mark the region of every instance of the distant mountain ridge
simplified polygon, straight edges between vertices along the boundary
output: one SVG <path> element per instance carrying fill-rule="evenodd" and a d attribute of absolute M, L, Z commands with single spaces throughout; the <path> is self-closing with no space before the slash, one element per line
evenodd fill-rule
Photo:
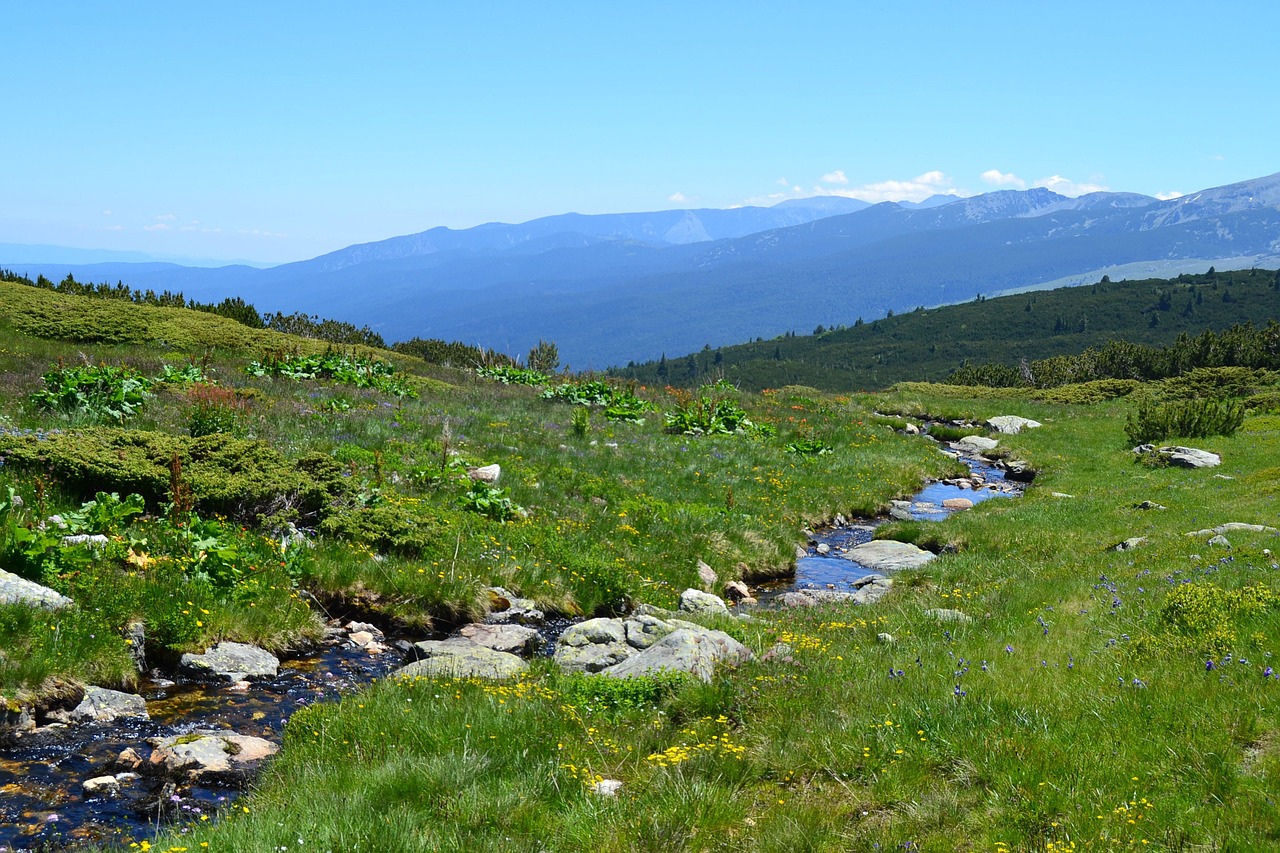
<path fill-rule="evenodd" d="M 556 340 L 570 365 L 597 368 L 815 327 L 970 299 L 977 295 L 1027 288 L 1124 265 L 1251 264 L 1280 258 L 1280 173 L 1162 201 L 1140 194 L 1101 192 L 1070 198 L 1045 189 L 1004 190 L 966 198 L 936 197 L 916 205 L 863 202 L 835 197 L 787 201 L 769 208 L 705 209 L 598 215 L 562 214 L 515 225 L 494 223 L 457 231 L 445 227 L 343 249 L 317 258 L 263 270 L 111 264 L 69 269 L 81 280 L 124 280 L 136 287 L 177 290 L 204 302 L 238 294 L 264 310 L 305 311 L 370 326 L 390 341 L 417 336 L 460 340 L 519 354 L 541 339 Z M 59 279 L 69 271 L 65 266 L 15 270 Z"/>

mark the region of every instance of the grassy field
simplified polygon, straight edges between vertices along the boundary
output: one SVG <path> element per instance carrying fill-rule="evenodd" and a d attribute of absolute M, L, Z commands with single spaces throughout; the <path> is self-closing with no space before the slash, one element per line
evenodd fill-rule
<path fill-rule="evenodd" d="M 408 626 L 449 623 L 484 611 L 486 586 L 497 583 L 566 613 L 599 613 L 640 601 L 669 607 L 705 559 L 723 579 L 784 572 L 803 527 L 838 513 L 867 514 L 949 468 L 940 453 L 885 426 L 898 417 L 982 418 L 1015 412 L 1045 424 L 1000 442 L 1039 471 L 1034 487 L 1019 501 L 990 501 L 927 530 L 896 522 L 880 532 L 950 546 L 925 569 L 901 574 L 891 595 L 874 606 L 771 612 L 713 622 L 754 649 L 757 659 L 706 684 L 667 678 L 622 683 L 561 673 L 545 661 L 519 682 L 384 681 L 359 694 L 293 716 L 282 753 L 230 815 L 146 841 L 151 850 L 1195 850 L 1262 850 L 1280 846 L 1277 652 L 1280 648 L 1279 536 L 1229 531 L 1229 546 L 1186 534 L 1234 521 L 1280 526 L 1280 416 L 1252 414 L 1236 434 L 1183 441 L 1223 454 L 1221 468 L 1193 471 L 1138 463 L 1124 435 L 1131 396 L 1083 404 L 958 396 L 974 390 L 910 384 L 882 394 L 839 398 L 796 387 L 758 396 L 708 388 L 706 397 L 738 404 L 763 431 L 729 435 L 668 434 L 663 415 L 696 403 L 678 391 L 635 389 L 658 408 L 637 425 L 540 398 L 537 390 L 438 370 L 420 379 L 403 359 L 417 398 L 326 381 L 247 376 L 242 369 L 261 352 L 219 350 L 205 377 L 238 392 L 232 426 L 276 479 L 232 478 L 187 432 L 199 405 L 188 388 L 159 388 L 124 425 L 93 427 L 84 416 L 47 414 L 24 402 L 53 362 L 74 363 L 83 344 L 38 340 L 10 329 L 0 332 L 3 411 L 14 430 L 62 428 L 62 438 L 4 437 L 0 483 L 25 499 L 7 514 L 6 554 L 78 600 L 78 611 L 58 618 L 7 607 L 0 615 L 0 693 L 35 701 L 54 676 L 126 684 L 130 675 L 118 629 L 139 618 L 170 653 L 233 637 L 287 649 L 318 629 L 300 589 L 359 605 Z M 111 546 L 89 561 L 51 549 L 34 557 L 16 529 L 56 510 L 70 517 L 91 494 L 86 447 L 121 454 L 121 432 L 189 443 L 151 447 L 154 471 L 128 456 L 140 482 L 163 494 L 110 532 Z M 161 372 L 156 350 L 95 344 L 87 359 Z M 319 534 L 317 549 L 281 548 L 274 528 L 288 517 Z M 474 494 L 464 464 L 502 464 L 501 494 Z M 293 502 L 218 499 L 231 481 L 245 495 L 292 488 Z M 191 515 L 228 555 L 192 550 Z M 590 791 L 601 777 L 624 783 L 616 798 Z M 787 452 L 803 440 L 832 448 L 823 456 Z M 18 464 L 28 445 L 46 448 L 40 466 Z M 961 610 L 971 621 L 937 621 L 931 608 Z M 175 480 L 163 454 L 191 459 Z M 1146 541 L 1122 553 L 1112 546 L 1134 536 Z M 764 658 L 780 642 L 790 653 Z"/>

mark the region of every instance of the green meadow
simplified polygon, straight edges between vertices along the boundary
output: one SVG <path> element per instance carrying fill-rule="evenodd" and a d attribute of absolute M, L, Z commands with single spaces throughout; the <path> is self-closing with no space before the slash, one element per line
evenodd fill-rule
<path fill-rule="evenodd" d="M 1133 454 L 1125 426 L 1140 410 L 1187 398 L 1186 382 L 1095 384 L 1039 391 L 905 383 L 879 393 L 833 394 L 795 385 L 751 394 L 720 382 L 689 390 L 613 382 L 593 397 L 589 377 L 550 376 L 546 385 L 521 385 L 519 374 L 446 368 L 386 350 L 334 348 L 192 312 L 97 302 L 0 282 L 0 553 L 5 567 L 74 598 L 68 611 L 0 607 L 0 691 L 10 709 L 55 703 L 71 683 L 130 688 L 136 677 L 122 631 L 142 622 L 149 659 L 162 662 L 229 638 L 287 653 L 322 636 L 320 602 L 420 636 L 483 616 L 497 585 L 567 617 L 624 613 L 642 603 L 671 608 L 705 561 L 722 582 L 786 577 L 806 528 L 842 515 L 868 518 L 957 466 L 928 442 L 898 429 L 928 419 L 977 424 L 1003 413 L 1034 418 L 1044 426 L 1001 438 L 996 453 L 1027 462 L 1038 474 L 1023 498 L 986 501 L 941 523 L 888 522 L 876 535 L 919 542 L 940 554 L 923 569 L 898 573 L 891 593 L 875 605 L 744 611 L 750 617 L 707 620 L 753 649 L 756 659 L 704 682 L 675 676 L 624 681 L 563 673 L 545 659 L 518 681 L 392 679 L 292 716 L 280 751 L 241 800 L 213 820 L 167 829 L 128 848 L 177 851 L 682 850 L 1259 850 L 1280 847 L 1280 677 L 1280 535 L 1252 530 L 1189 534 L 1232 522 L 1280 527 L 1280 424 L 1274 374 L 1256 370 L 1232 386 L 1250 405 L 1232 434 L 1162 438 L 1220 453 L 1220 467 L 1192 471 Z M 105 536 L 97 549 L 62 545 L 64 531 Z M 497 484 L 473 484 L 468 467 L 500 464 Z M 173 331 L 141 340 L 129 331 L 138 323 Z M 604 778 L 622 782 L 615 797 L 592 790 Z"/>

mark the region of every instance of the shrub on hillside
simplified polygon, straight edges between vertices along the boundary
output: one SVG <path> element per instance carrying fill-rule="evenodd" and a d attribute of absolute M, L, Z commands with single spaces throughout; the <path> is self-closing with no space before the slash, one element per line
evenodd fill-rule
<path fill-rule="evenodd" d="M 264 442 L 219 435 L 191 438 L 158 433 L 99 427 L 73 432 L 0 437 L 0 456 L 13 468 L 51 473 L 63 488 L 75 495 L 91 499 L 97 492 L 139 493 L 153 508 L 169 499 L 173 459 L 180 458 L 184 482 L 192 490 L 196 508 L 207 514 L 222 514 L 249 521 L 313 520 L 324 515 L 334 501 L 352 489 L 340 464 L 325 454 L 312 454 L 292 462 Z"/>
<path fill-rule="evenodd" d="M 1169 437 L 1195 438 L 1219 435 L 1231 436 L 1240 428 L 1244 419 L 1244 405 L 1237 401 L 1190 400 L 1165 403 L 1142 402 L 1136 411 L 1129 414 L 1125 428 L 1126 435 L 1135 444 L 1154 442 Z"/>
<path fill-rule="evenodd" d="M 101 364 L 54 368 L 42 376 L 46 388 L 32 394 L 30 399 L 39 408 L 68 416 L 121 423 L 133 415 L 152 396 L 150 392 L 151 381 L 134 369 L 122 366 L 117 367 Z"/>

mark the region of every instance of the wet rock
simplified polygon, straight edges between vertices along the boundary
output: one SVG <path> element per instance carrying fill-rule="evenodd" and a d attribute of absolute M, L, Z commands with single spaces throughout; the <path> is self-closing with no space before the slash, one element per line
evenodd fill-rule
<path fill-rule="evenodd" d="M 911 422 L 907 422 L 904 428 L 904 433 L 908 435 L 915 436 L 920 434 L 920 430 L 918 426 Z"/>
<path fill-rule="evenodd" d="M 643 651 L 617 664 L 603 670 L 603 674 L 617 678 L 645 676 L 665 671 L 685 672 L 709 682 L 718 664 L 736 665 L 753 657 L 749 649 L 723 632 L 705 629 L 695 630 L 680 628 Z"/>
<path fill-rule="evenodd" d="M 635 653 L 635 648 L 627 642 L 627 630 L 621 619 L 596 618 L 573 625 L 558 638 L 553 658 L 563 669 L 573 672 L 595 673 L 624 661 Z"/>
<path fill-rule="evenodd" d="M 82 782 L 82 787 L 86 795 L 93 796 L 116 796 L 120 790 L 120 783 L 116 776 L 98 776 Z"/>
<path fill-rule="evenodd" d="M 962 624 L 968 624 L 973 621 L 972 617 L 961 611 L 953 609 L 943 608 L 932 608 L 924 611 L 923 614 L 925 617 L 938 622 Z"/>
<path fill-rule="evenodd" d="M 1147 541 L 1147 537 L 1131 537 L 1113 546 L 1112 550 L 1119 552 L 1123 552 L 1136 549 Z"/>
<path fill-rule="evenodd" d="M 0 603 L 14 603 L 49 609 L 55 609 L 72 605 L 72 600 L 49 588 L 23 578 L 4 570 L 0 570 Z"/>
<path fill-rule="evenodd" d="M 713 594 L 694 589 L 687 589 L 681 593 L 679 609 L 684 612 L 698 614 L 728 614 L 728 609 L 723 599 Z"/>
<path fill-rule="evenodd" d="M 725 599 L 731 602 L 737 603 L 751 597 L 750 590 L 745 583 L 738 581 L 730 581 L 725 583 L 723 590 Z"/>
<path fill-rule="evenodd" d="M 951 444 L 951 448 L 961 451 L 973 453 L 979 453 L 986 451 L 994 450 L 999 444 L 998 440 L 976 435 L 972 436 L 967 436 L 956 441 Z"/>
<path fill-rule="evenodd" d="M 844 557 L 876 572 L 886 572 L 918 568 L 933 560 L 936 555 L 912 544 L 890 540 L 874 540 L 851 548 Z"/>
<path fill-rule="evenodd" d="M 115 759 L 115 765 L 130 771 L 140 769 L 145 762 L 133 747 L 128 747 L 121 752 Z"/>
<path fill-rule="evenodd" d="M 372 636 L 372 638 L 380 641 L 386 638 L 384 633 L 375 626 L 369 623 L 354 621 L 350 621 L 344 626 L 346 631 L 352 634 L 363 632 Z"/>
<path fill-rule="evenodd" d="M 277 745 L 262 738 L 225 732 L 199 731 L 191 734 L 149 739 L 153 749 L 148 763 L 151 770 L 173 776 L 184 776 L 193 780 L 208 776 L 227 777 L 246 777 L 266 758 L 280 750 Z"/>
<path fill-rule="evenodd" d="M 359 647 L 368 647 L 376 642 L 372 633 L 365 631 L 356 631 L 348 634 L 348 640 L 353 644 Z"/>
<path fill-rule="evenodd" d="M 1034 429 L 1043 425 L 1039 422 L 1015 415 L 1004 415 L 990 418 L 986 423 L 987 427 L 1003 434 L 1018 434 L 1025 429 Z"/>
<path fill-rule="evenodd" d="M 1001 461 L 998 467 L 1005 471 L 1006 479 L 1014 482 L 1029 483 L 1033 481 L 1037 472 L 1030 464 L 1022 460 L 1010 459 Z"/>
<path fill-rule="evenodd" d="M 947 498 L 942 501 L 943 508 L 953 510 L 958 510 L 971 509 L 974 505 L 973 501 L 967 498 Z"/>
<path fill-rule="evenodd" d="M 795 550 L 794 555 L 796 559 L 801 559 L 805 557 L 809 556 L 807 551 L 804 547 L 800 546 L 796 546 Z"/>
<path fill-rule="evenodd" d="M 816 554 L 824 556 L 829 555 L 831 550 L 830 546 L 826 543 L 820 543 L 815 548 Z"/>
<path fill-rule="evenodd" d="M 497 625 L 474 623 L 460 628 L 460 635 L 477 644 L 497 651 L 524 656 L 532 655 L 542 643 L 542 638 L 536 629 L 522 625 L 512 624 Z"/>
<path fill-rule="evenodd" d="M 863 605 L 872 604 L 881 599 L 892 587 L 893 583 L 891 579 L 878 575 L 872 575 L 858 580 L 853 591 L 802 589 L 783 593 L 775 599 L 779 606 L 785 609 L 844 603 Z"/>
<path fill-rule="evenodd" d="M 224 641 L 202 655 L 185 654 L 181 657 L 179 668 L 189 676 L 235 682 L 244 680 L 272 678 L 278 674 L 279 659 L 270 653 L 254 645 Z"/>
<path fill-rule="evenodd" d="M 145 699 L 141 696 L 94 686 L 86 688 L 84 696 L 78 705 L 69 713 L 68 718 L 70 722 L 109 722 L 119 718 L 138 718 L 149 719 Z"/>
<path fill-rule="evenodd" d="M 465 638 L 451 638 L 443 641 L 425 641 L 414 644 L 414 651 L 421 658 L 395 671 L 392 675 L 407 677 L 504 679 L 514 677 L 528 669 L 528 663 L 516 655 L 488 648 Z"/>

